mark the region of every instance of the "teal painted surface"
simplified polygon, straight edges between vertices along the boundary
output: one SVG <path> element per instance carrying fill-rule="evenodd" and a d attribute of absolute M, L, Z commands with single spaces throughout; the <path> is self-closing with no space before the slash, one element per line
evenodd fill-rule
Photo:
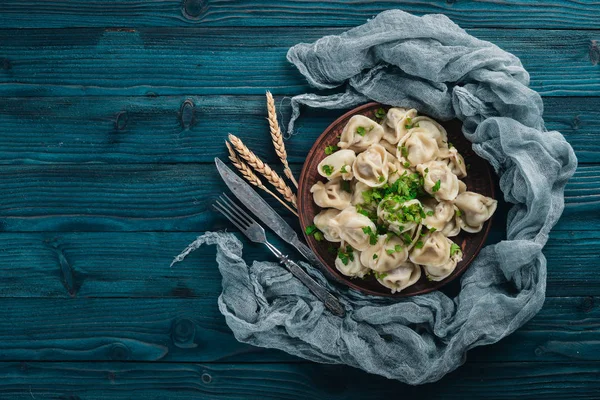
<path fill-rule="evenodd" d="M 101 0 L 93 2 L 4 0 L 0 6 L 0 353 L 0 399 L 224 399 L 236 398 L 317 399 L 395 398 L 399 395 L 432 398 L 597 398 L 600 367 L 600 280 L 598 255 L 600 246 L 600 60 L 599 3 L 591 1 L 514 1 L 314 2 L 310 0 L 270 2 L 194 0 L 173 1 Z M 472 33 L 518 55 L 531 74 L 532 87 L 544 95 L 547 128 L 560 130 L 573 146 L 582 164 L 565 190 L 565 211 L 545 250 L 548 263 L 548 298 L 542 311 L 532 321 L 499 343 L 470 351 L 465 365 L 436 384 L 412 388 L 349 368 L 308 363 L 278 351 L 262 349 L 238 343 L 226 326 L 216 304 L 221 285 L 212 248 L 203 248 L 182 263 L 169 268 L 172 258 L 202 231 L 230 227 L 207 208 L 211 199 L 225 189 L 213 172 L 212 157 L 225 155 L 223 143 L 228 131 L 238 135 L 265 160 L 275 162 L 275 154 L 268 144 L 264 89 L 277 93 L 277 100 L 308 90 L 305 80 L 284 60 L 288 46 L 338 32 L 392 6 L 419 13 L 444 12 Z M 295 172 L 317 135 L 343 111 L 306 110 L 299 133 L 286 144 Z M 501 241 L 508 205 L 501 205 L 489 241 Z M 259 247 L 247 245 L 244 256 L 247 260 L 270 257 Z"/>

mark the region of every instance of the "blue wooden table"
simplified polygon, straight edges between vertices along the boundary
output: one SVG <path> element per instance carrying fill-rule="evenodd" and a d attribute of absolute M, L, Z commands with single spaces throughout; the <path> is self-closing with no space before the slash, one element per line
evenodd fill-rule
<path fill-rule="evenodd" d="M 97 0 L 92 2 L 61 0 L 2 0 L 0 7 L 0 391 L 0 399 L 144 399 L 259 398 L 279 399 L 452 398 L 600 398 L 600 381 L 600 4 L 590 0 L 416 1 L 406 2 L 378 1 L 363 2 L 176 0 Z M 560 130 L 575 149 L 581 164 L 565 191 L 565 211 L 545 250 L 548 261 L 547 299 L 542 311 L 530 322 L 500 343 L 470 351 L 466 364 L 437 383 L 414 388 L 345 367 L 313 364 L 283 353 L 237 343 L 216 307 L 221 285 L 213 248 L 203 248 L 170 269 L 171 259 L 201 232 L 228 226 L 209 209 L 209 199 L 224 189 L 211 164 L 215 156 L 225 157 L 224 139 L 229 131 L 238 135 L 265 160 L 276 161 L 268 140 L 264 93 L 269 88 L 278 99 L 310 90 L 304 79 L 284 58 L 291 45 L 348 29 L 381 11 L 396 7 L 418 14 L 442 12 L 480 39 L 490 40 L 520 57 L 531 76 L 531 86 L 544 96 L 547 128 Z M 315 137 L 342 111 L 308 111 L 302 121 L 300 134 L 287 143 L 296 172 Z M 261 248 L 246 245 L 247 260 L 268 257 Z M 492 237 L 501 238 L 505 231 L 497 223 Z"/>

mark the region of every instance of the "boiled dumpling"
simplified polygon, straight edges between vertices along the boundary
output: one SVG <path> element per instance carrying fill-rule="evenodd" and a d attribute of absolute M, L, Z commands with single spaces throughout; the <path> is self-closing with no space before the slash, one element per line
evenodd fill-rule
<path fill-rule="evenodd" d="M 341 230 L 338 223 L 335 221 L 335 217 L 341 212 L 336 209 L 327 209 L 322 211 L 314 217 L 313 222 L 316 227 L 322 232 L 325 239 L 330 242 L 341 242 Z"/>
<path fill-rule="evenodd" d="M 379 144 L 385 148 L 387 152 L 393 155 L 395 155 L 397 151 L 397 145 L 395 144 L 390 143 L 387 141 L 382 139 L 379 143 Z"/>
<path fill-rule="evenodd" d="M 408 169 L 392 154 L 388 153 L 388 165 L 389 169 L 388 180 L 388 184 L 392 184 L 405 174 L 409 174 L 413 172 L 409 169 Z"/>
<path fill-rule="evenodd" d="M 376 276 L 379 283 L 390 289 L 392 293 L 400 292 L 402 290 L 412 285 L 418 281 L 421 275 L 421 268 L 409 261 L 405 261 L 396 268 L 386 273 Z"/>
<path fill-rule="evenodd" d="M 450 169 L 447 165 L 439 161 L 432 161 L 417 166 L 417 171 L 424 177 L 424 189 L 439 201 L 445 200 L 450 201 L 454 200 L 458 194 L 459 188 L 459 181 L 457 177 Z"/>
<path fill-rule="evenodd" d="M 381 139 L 384 133 L 383 127 L 369 118 L 362 115 L 356 115 L 352 117 L 344 128 L 342 132 L 338 146 L 343 149 L 351 149 L 357 152 L 366 150 L 370 145 L 378 143 Z"/>
<path fill-rule="evenodd" d="M 451 171 L 459 178 L 463 178 L 467 176 L 466 165 L 463 157 L 458 152 L 455 147 L 451 147 L 440 152 L 439 160 L 447 164 Z"/>
<path fill-rule="evenodd" d="M 408 131 L 413 125 L 412 119 L 416 117 L 417 113 L 416 109 L 390 108 L 387 114 L 385 122 L 385 128 L 383 136 L 383 139 L 393 144 L 397 144 L 407 133 Z"/>
<path fill-rule="evenodd" d="M 351 206 L 346 208 L 335 217 L 333 221 L 339 228 L 339 233 L 342 240 L 347 243 L 355 249 L 361 251 L 367 250 L 370 244 L 370 235 L 368 232 L 376 233 L 376 226 L 368 217 L 357 212 L 355 206 Z"/>
<path fill-rule="evenodd" d="M 452 202 L 444 201 L 438 202 L 434 199 L 428 199 L 423 202 L 423 206 L 426 216 L 423 222 L 427 228 L 434 228 L 439 231 L 443 230 L 447 223 L 450 222 L 455 215 L 455 207 Z"/>
<path fill-rule="evenodd" d="M 378 272 L 385 272 L 396 268 L 407 260 L 408 256 L 408 251 L 405 244 L 400 237 L 394 235 L 388 239 L 387 235 L 380 235 L 376 244 L 371 246 L 366 250 L 361 253 L 361 263 L 371 269 Z"/>
<path fill-rule="evenodd" d="M 452 242 L 440 232 L 437 231 L 432 233 L 427 234 L 420 239 L 422 242 L 422 246 L 415 246 L 412 250 L 409 256 L 410 259 L 413 263 L 429 267 L 440 267 L 446 264 L 450 257 L 450 249 Z"/>
<path fill-rule="evenodd" d="M 497 207 L 497 200 L 490 198 L 474 192 L 467 191 L 458 195 L 454 203 L 460 211 L 461 215 L 461 228 L 467 232 L 474 233 L 481 231 L 484 223 L 486 221 L 493 215 Z"/>
<path fill-rule="evenodd" d="M 427 132 L 428 136 L 429 136 L 435 140 L 439 148 L 443 149 L 448 147 L 448 143 L 447 134 L 446 130 L 438 123 L 432 119 L 428 117 L 424 116 L 420 116 L 412 119 L 413 127 L 419 128 Z"/>
<path fill-rule="evenodd" d="M 369 274 L 369 269 L 362 265 L 360 261 L 361 252 L 354 250 L 350 247 L 345 249 L 345 253 L 346 257 L 341 258 L 339 253 L 335 260 L 335 266 L 337 270 L 345 276 L 363 278 L 368 272 Z M 342 245 L 340 249 L 343 251 L 345 246 Z"/>
<path fill-rule="evenodd" d="M 385 184 L 388 178 L 389 169 L 388 160 L 388 153 L 380 144 L 372 144 L 369 148 L 358 155 L 355 160 L 352 168 L 354 176 L 357 180 L 366 184 L 371 187 L 379 187 Z"/>
<path fill-rule="evenodd" d="M 412 166 L 428 162 L 437 158 L 439 154 L 439 148 L 435 138 L 432 137 L 427 131 L 422 128 L 413 128 L 400 140 L 397 152 L 397 158 L 403 162 L 407 162 Z"/>
<path fill-rule="evenodd" d="M 457 265 L 462 259 L 463 255 L 458 245 L 454 245 L 456 249 L 453 254 L 451 254 L 447 262 L 439 267 L 431 266 L 424 266 L 425 273 L 428 279 L 434 281 L 440 281 L 444 279 L 450 275 L 455 269 Z"/>
<path fill-rule="evenodd" d="M 356 158 L 355 152 L 351 150 L 340 150 L 326 157 L 319 163 L 317 168 L 320 175 L 330 180 L 341 176 L 345 180 L 351 180 L 353 177 L 352 166 Z"/>
<path fill-rule="evenodd" d="M 319 181 L 314 185 L 312 186 L 310 190 L 313 195 L 314 202 L 320 207 L 325 208 L 334 208 L 341 210 L 349 206 L 352 198 L 349 182 L 343 181 L 341 177 L 337 177 L 325 183 Z"/>
<path fill-rule="evenodd" d="M 425 215 L 424 211 L 419 200 L 415 199 L 409 201 L 405 201 L 392 197 L 388 197 L 379 203 L 377 211 L 378 218 L 386 225 L 389 230 L 398 234 L 412 230 L 417 226 Z"/>

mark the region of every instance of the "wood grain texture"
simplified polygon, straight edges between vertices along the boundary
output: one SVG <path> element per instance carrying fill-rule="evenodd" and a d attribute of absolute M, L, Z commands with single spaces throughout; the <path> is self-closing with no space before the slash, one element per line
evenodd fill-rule
<path fill-rule="evenodd" d="M 565 0 L 541 3 L 534 0 L 491 2 L 482 0 L 470 1 L 457 1 L 451 0 L 443 2 L 420 0 L 405 2 L 392 1 L 346 2 L 340 0 L 323 2 L 311 0 L 270 2 L 266 1 L 236 0 L 168 0 L 148 2 L 140 0 L 98 0 L 91 2 L 74 3 L 66 0 L 33 0 L 25 2 L 18 0 L 4 0 L 0 5 L 0 27 L 9 28 L 127 26 L 188 26 L 192 25 L 211 26 L 342 26 L 361 24 L 383 10 L 397 8 L 420 15 L 428 13 L 443 13 L 463 27 L 537 28 L 597 28 L 598 4 L 592 1 Z M 35 19 L 30 16 L 33 10 L 36 15 Z"/>
<path fill-rule="evenodd" d="M 45 232 L 41 233 L 1 233 L 0 239 L 0 298 L 36 297 L 41 298 L 106 298 L 117 297 L 140 298 L 189 298 L 216 297 L 221 291 L 221 278 L 216 266 L 214 246 L 205 246 L 190 255 L 185 261 L 170 267 L 172 259 L 201 233 L 149 232 L 118 232 L 78 233 Z M 547 296 L 600 296 L 600 276 L 597 272 L 597 248 L 600 248 L 600 239 L 595 231 L 553 231 L 544 252 L 548 262 Z M 243 256 L 249 262 L 256 260 L 274 261 L 262 247 L 248 243 L 236 234 L 245 244 Z M 270 239 L 273 243 L 296 259 L 302 259 L 296 252 L 271 235 Z M 489 238 L 491 243 L 501 240 L 501 234 L 497 232 Z"/>
<path fill-rule="evenodd" d="M 137 299 L 123 298 L 101 299 L 78 298 L 68 299 L 28 298 L 3 298 L 0 313 L 0 361 L 42 360 L 103 361 L 219 362 L 272 362 L 276 361 L 297 362 L 302 360 L 275 350 L 267 350 L 237 342 L 219 312 L 216 294 L 190 299 Z M 600 305 L 598 297 L 562 297 L 547 299 L 543 310 L 528 323 L 510 336 L 493 345 L 474 349 L 468 355 L 470 362 L 561 361 L 595 361 L 600 363 Z"/>
<path fill-rule="evenodd" d="M 138 163 L 169 163 L 212 162 L 215 156 L 226 158 L 225 141 L 228 133 L 235 133 L 266 162 L 277 164 L 277 158 L 271 146 L 265 146 L 269 137 L 264 96 L 173 96 L 99 97 L 22 98 L 0 98 L 0 164 L 42 163 L 85 163 L 96 162 L 125 164 Z M 585 98 L 575 97 L 549 97 L 544 100 L 546 125 L 549 130 L 559 130 L 574 148 L 580 163 L 600 163 L 600 97 Z M 318 110 L 306 108 L 298 122 L 298 134 L 286 142 L 290 162 L 302 162 L 315 140 L 331 122 L 343 114 L 344 110 Z M 276 99 L 282 124 L 289 119 L 289 108 L 281 96 Z"/>
<path fill-rule="evenodd" d="M 0 375 L 5 376 L 0 382 L 0 396 L 11 399 L 108 400 L 132 399 L 131 395 L 149 400 L 228 399 L 329 400 L 380 399 L 397 397 L 399 393 L 409 398 L 445 399 L 483 398 L 490 399 L 549 399 L 595 399 L 600 386 L 598 378 L 600 369 L 597 363 L 506 363 L 466 364 L 437 383 L 414 387 L 376 376 L 368 376 L 353 368 L 331 365 L 309 364 L 203 364 L 181 363 L 77 363 L 5 362 L 0 364 Z"/>
<path fill-rule="evenodd" d="M 121 165 L 91 164 L 74 165 L 51 164 L 47 165 L 4 166 L 0 177 L 0 231 L 9 232 L 42 231 L 189 231 L 194 232 L 210 229 L 219 229 L 229 226 L 211 210 L 210 205 L 214 198 L 227 189 L 211 164 L 143 164 Z M 565 189 L 565 212 L 555 229 L 561 230 L 598 230 L 600 226 L 599 200 L 600 165 L 586 165 L 579 168 Z M 275 200 L 266 199 L 293 224 L 298 224 Z M 297 177 L 299 165 L 295 163 L 292 167 Z M 499 229 L 500 225 L 496 222 L 494 229 Z"/>
<path fill-rule="evenodd" d="M 42 29 L 28 30 L 26 35 L 15 35 L 12 30 L 0 30 L 0 96 L 143 95 L 263 94 L 267 88 L 275 94 L 293 94 L 310 90 L 305 80 L 285 58 L 288 48 L 297 43 L 311 41 L 328 34 L 341 33 L 343 28 L 295 28 L 260 29 L 250 28 L 169 28 L 109 29 L 92 28 L 82 29 Z M 531 75 L 531 87 L 546 96 L 597 96 L 600 89 L 599 66 L 594 64 L 590 47 L 600 36 L 599 30 L 530 30 L 474 29 L 468 32 L 484 40 L 490 40 L 502 48 L 519 56 Z"/>

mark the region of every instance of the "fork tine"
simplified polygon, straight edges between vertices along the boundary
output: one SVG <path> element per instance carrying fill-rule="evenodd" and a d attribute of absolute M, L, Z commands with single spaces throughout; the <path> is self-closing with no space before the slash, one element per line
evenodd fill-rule
<path fill-rule="evenodd" d="M 220 207 L 220 211 L 225 215 L 232 221 L 234 221 L 239 225 L 243 227 L 240 229 L 246 229 L 248 228 L 250 224 L 246 223 L 247 222 L 242 219 L 241 219 L 233 213 L 232 212 L 228 207 L 217 200 L 216 203 Z"/>
<path fill-rule="evenodd" d="M 238 223 L 245 226 L 246 228 L 250 226 L 252 224 L 249 221 L 232 208 L 230 204 L 228 204 L 226 200 L 221 197 L 218 199 L 220 200 L 219 205 L 227 211 L 233 218 L 237 219 Z"/>
<path fill-rule="evenodd" d="M 229 214 L 229 212 L 222 208 L 222 206 L 215 204 L 213 204 L 213 208 L 215 209 L 223 215 L 233 224 L 241 231 L 244 232 L 246 228 L 239 223 L 238 222 L 234 217 Z"/>
<path fill-rule="evenodd" d="M 223 193 L 222 193 L 224 197 L 228 200 L 231 206 L 240 214 L 246 220 L 247 220 L 249 225 L 250 225 L 257 222 L 243 209 L 236 204 L 227 194 Z"/>

